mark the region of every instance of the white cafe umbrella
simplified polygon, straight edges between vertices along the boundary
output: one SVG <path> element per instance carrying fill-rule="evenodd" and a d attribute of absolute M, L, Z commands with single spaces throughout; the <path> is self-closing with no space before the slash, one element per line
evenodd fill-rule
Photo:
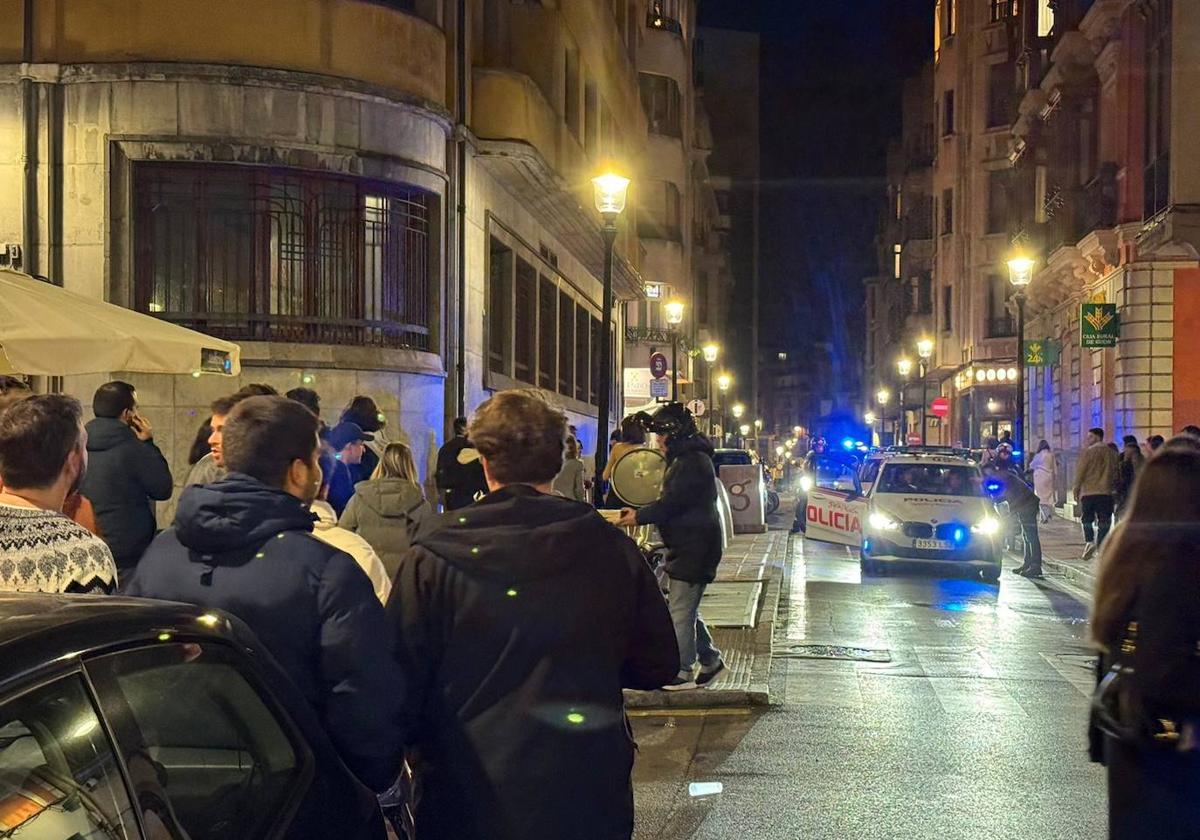
<path fill-rule="evenodd" d="M 0 373 L 54 376 L 122 371 L 165 374 L 208 373 L 235 375 L 240 372 L 240 349 L 237 345 L 100 300 L 75 293 L 19 272 L 0 269 Z"/>

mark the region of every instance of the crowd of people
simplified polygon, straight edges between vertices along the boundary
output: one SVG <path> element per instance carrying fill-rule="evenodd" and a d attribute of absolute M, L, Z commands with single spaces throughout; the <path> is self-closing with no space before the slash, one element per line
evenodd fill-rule
<path fill-rule="evenodd" d="M 283 394 L 257 383 L 214 401 L 189 453 L 189 472 L 169 528 L 157 530 L 154 505 L 172 496 L 173 478 L 131 384 L 111 381 L 96 391 L 90 422 L 72 396 L 32 394 L 18 378 L 0 377 L 0 591 L 126 594 L 177 601 L 230 612 L 250 627 L 311 703 L 343 761 L 364 785 L 382 793 L 392 785 L 406 759 L 419 779 L 418 823 L 422 838 L 497 838 L 576 836 L 629 838 L 634 823 L 630 772 L 634 755 L 621 689 L 694 688 L 712 681 L 725 667 L 699 612 L 700 597 L 715 574 L 722 548 L 711 448 L 681 405 L 653 422 L 669 464 L 661 502 L 621 516 L 625 524 L 656 523 L 671 550 L 669 604 L 641 551 L 589 504 L 577 437 L 563 413 L 532 391 L 503 391 L 479 407 L 470 423 L 461 417 L 437 460 L 438 499 L 426 499 L 411 448 L 386 436 L 384 416 L 370 397 L 356 397 L 332 426 L 320 420 L 320 397 L 309 388 Z"/>

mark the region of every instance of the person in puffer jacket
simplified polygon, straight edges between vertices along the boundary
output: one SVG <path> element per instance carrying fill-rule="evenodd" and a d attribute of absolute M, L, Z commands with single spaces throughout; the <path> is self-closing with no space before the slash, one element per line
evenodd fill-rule
<path fill-rule="evenodd" d="M 401 442 L 388 443 L 370 480 L 358 483 L 338 523 L 340 527 L 358 534 L 367 541 L 381 558 L 390 580 L 395 577 L 400 562 L 422 522 L 434 514 L 422 491 L 411 449 Z"/>
<path fill-rule="evenodd" d="M 123 594 L 184 602 L 231 612 L 249 626 L 313 706 L 348 768 L 367 786 L 379 792 L 388 789 L 398 776 L 405 734 L 400 715 L 405 685 L 394 659 L 384 611 L 367 576 L 351 556 L 313 536 L 313 515 L 309 508 L 321 486 L 318 459 L 318 419 L 303 405 L 275 395 L 245 398 L 232 411 L 223 430 L 223 458 L 229 474 L 217 483 L 187 488 L 181 497 L 173 526 L 154 539 Z"/>

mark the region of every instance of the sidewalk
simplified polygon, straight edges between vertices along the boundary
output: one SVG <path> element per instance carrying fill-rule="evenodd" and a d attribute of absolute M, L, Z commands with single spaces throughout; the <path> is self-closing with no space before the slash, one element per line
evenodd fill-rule
<path fill-rule="evenodd" d="M 1059 577 L 1078 588 L 1090 594 L 1094 586 L 1099 555 L 1087 561 L 1081 560 L 1085 545 L 1079 523 L 1055 514 L 1049 522 L 1038 527 L 1043 551 L 1043 567 L 1046 575 Z"/>
<path fill-rule="evenodd" d="M 652 691 L 648 692 L 625 691 L 626 705 L 630 709 L 739 707 L 768 704 L 773 632 L 777 614 L 784 568 L 787 559 L 788 533 L 784 530 L 773 530 L 763 534 L 746 534 L 735 536 L 723 557 L 714 583 L 710 584 L 701 603 L 701 611 L 726 664 L 726 671 L 706 688 L 679 692 Z"/>

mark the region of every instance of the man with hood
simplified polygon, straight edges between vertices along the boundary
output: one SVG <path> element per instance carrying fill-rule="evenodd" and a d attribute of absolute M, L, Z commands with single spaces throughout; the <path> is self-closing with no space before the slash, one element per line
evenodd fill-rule
<path fill-rule="evenodd" d="M 656 525 L 668 550 L 665 569 L 670 581 L 669 606 L 680 653 L 680 663 L 677 675 L 661 687 L 667 690 L 685 690 L 707 685 L 726 667 L 699 612 L 699 605 L 707 584 L 714 580 L 723 550 L 721 524 L 716 505 L 716 475 L 712 459 L 714 451 L 708 440 L 699 434 L 692 414 L 681 403 L 668 403 L 644 420 L 647 430 L 659 436 L 659 444 L 665 453 L 668 465 L 659 499 L 641 510 L 624 509 L 618 524 L 623 526 Z M 699 674 L 694 670 L 699 659 Z"/>
<path fill-rule="evenodd" d="M 551 485 L 562 464 L 566 418 L 534 391 L 503 391 L 481 405 L 469 429 L 492 492 L 476 504 L 426 522 L 401 564 L 387 610 L 403 671 L 410 681 L 409 700 L 415 738 L 410 756 L 421 792 L 416 814 L 416 834 L 424 840 L 525 840 L 530 839 L 629 840 L 634 820 L 631 777 L 635 748 L 624 712 L 622 688 L 655 688 L 674 674 L 678 658 L 671 621 L 650 570 L 633 543 L 586 504 L 551 494 Z"/>
<path fill-rule="evenodd" d="M 323 484 L 319 465 L 318 418 L 301 404 L 278 396 L 255 396 L 239 401 L 223 426 L 223 462 L 229 473 L 217 483 L 187 488 L 181 496 L 174 524 L 153 541 L 124 594 L 178 601 L 228 611 L 247 623 L 313 706 L 346 764 L 364 784 L 378 791 L 387 790 L 396 778 L 404 735 L 398 713 L 403 699 L 403 685 L 389 645 L 383 609 L 367 576 L 350 555 L 314 537 L 311 505 Z"/>
<path fill-rule="evenodd" d="M 93 506 L 99 528 L 110 548 L 119 570 L 126 571 L 135 566 L 158 530 L 154 502 L 168 500 L 173 492 L 173 480 L 168 463 L 154 442 L 151 423 L 139 413 L 135 388 L 126 382 L 112 381 L 99 387 L 92 398 L 94 419 L 87 424 L 87 445 L 89 456 L 89 468 L 80 490 Z"/>

